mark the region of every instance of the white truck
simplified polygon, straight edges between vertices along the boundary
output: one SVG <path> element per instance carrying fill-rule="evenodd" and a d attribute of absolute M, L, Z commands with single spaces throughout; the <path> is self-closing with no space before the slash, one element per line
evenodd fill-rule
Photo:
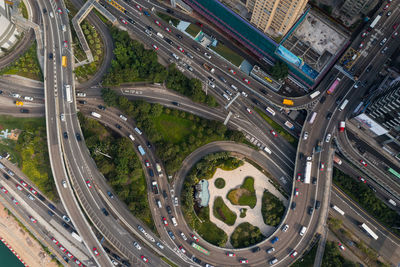
<path fill-rule="evenodd" d="M 162 169 L 160 164 L 158 163 L 156 163 L 156 169 L 159 176 L 159 177 L 163 177 Z"/>
<path fill-rule="evenodd" d="M 307 159 L 305 171 L 304 182 L 305 184 L 309 184 L 311 179 L 312 162 L 312 157 L 307 157 Z"/>

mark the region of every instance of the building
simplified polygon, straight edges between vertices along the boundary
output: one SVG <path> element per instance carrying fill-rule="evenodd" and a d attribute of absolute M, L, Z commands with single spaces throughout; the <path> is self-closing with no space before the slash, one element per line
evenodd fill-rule
<path fill-rule="evenodd" d="M 307 0 L 247 0 L 246 5 L 250 13 L 252 13 L 251 17 L 250 22 L 262 31 L 269 34 L 273 35 L 277 35 L 281 36 L 286 34 L 304 12 L 307 4 Z"/>
<path fill-rule="evenodd" d="M 18 40 L 17 36 L 20 34 L 15 24 L 11 22 L 11 15 L 12 7 L 3 0 L 0 0 L 0 56 L 5 52 L 3 51 L 9 50 Z"/>
<path fill-rule="evenodd" d="M 360 15 L 361 13 L 364 14 L 369 11 L 368 10 L 368 9 L 373 1 L 374 0 L 346 0 L 343 5 L 340 9 L 341 13 L 350 18 Z"/>

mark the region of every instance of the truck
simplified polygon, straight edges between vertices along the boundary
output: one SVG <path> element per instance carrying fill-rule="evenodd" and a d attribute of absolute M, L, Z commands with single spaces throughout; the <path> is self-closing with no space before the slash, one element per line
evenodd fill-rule
<path fill-rule="evenodd" d="M 74 231 L 71 233 L 72 237 L 73 237 L 80 242 L 82 242 L 82 238 L 75 232 Z"/>
<path fill-rule="evenodd" d="M 341 159 L 339 158 L 335 155 L 333 157 L 334 162 L 338 164 L 339 165 L 343 164 L 342 163 Z"/>
<path fill-rule="evenodd" d="M 99 118 L 103 117 L 101 115 L 95 112 L 91 112 L 91 115 L 94 117 Z"/>
<path fill-rule="evenodd" d="M 373 29 L 379 21 L 381 19 L 382 15 L 382 13 L 380 13 L 380 15 L 379 13 L 377 17 L 375 17 L 375 18 L 371 23 L 369 27 L 369 31 Z"/>
<path fill-rule="evenodd" d="M 163 177 L 162 168 L 161 170 L 161 165 L 158 163 L 156 163 L 156 169 L 158 173 L 159 177 Z"/>
<path fill-rule="evenodd" d="M 349 101 L 346 99 L 345 99 L 339 108 L 339 112 L 340 111 L 344 110 L 347 105 Z"/>
<path fill-rule="evenodd" d="M 67 57 L 66 56 L 62 56 L 62 65 L 63 67 L 67 67 Z"/>
<path fill-rule="evenodd" d="M 157 182 L 153 180 L 151 184 L 152 184 L 152 189 L 153 193 L 157 195 L 158 193 L 159 195 L 159 190 Z"/>
<path fill-rule="evenodd" d="M 294 102 L 292 100 L 288 99 L 283 99 L 283 104 L 286 105 L 293 106 L 294 104 Z"/>
<path fill-rule="evenodd" d="M 312 162 L 312 157 L 307 157 L 306 167 L 305 169 L 304 182 L 305 184 L 309 184 L 311 179 Z"/>
<path fill-rule="evenodd" d="M 344 132 L 345 128 L 345 121 L 341 121 L 339 124 L 339 132 Z"/>
<path fill-rule="evenodd" d="M 138 149 L 141 155 L 144 156 L 146 154 L 142 146 L 140 145 L 138 145 Z"/>
<path fill-rule="evenodd" d="M 391 205 L 396 206 L 397 206 L 396 202 L 394 200 L 390 199 L 388 201 Z"/>
<path fill-rule="evenodd" d="M 296 129 L 295 128 L 293 124 L 291 122 L 287 121 L 284 123 L 285 126 L 292 130 Z"/>
<path fill-rule="evenodd" d="M 206 63 L 203 64 L 204 69 L 206 69 L 206 70 L 211 72 L 212 73 L 216 72 L 215 71 L 215 69 L 208 64 Z"/>

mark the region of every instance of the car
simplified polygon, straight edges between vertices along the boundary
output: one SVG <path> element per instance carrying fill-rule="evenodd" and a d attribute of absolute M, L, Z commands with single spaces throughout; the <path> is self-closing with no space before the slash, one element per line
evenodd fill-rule
<path fill-rule="evenodd" d="M 150 163 L 146 158 L 145 162 L 145 166 L 148 168 L 152 167 L 151 166 Z"/>
<path fill-rule="evenodd" d="M 53 243 L 57 245 L 58 244 L 59 244 L 58 240 L 56 240 L 53 236 L 51 239 Z"/>
<path fill-rule="evenodd" d="M 37 220 L 31 216 L 29 216 L 29 219 L 32 221 L 30 222 L 37 223 Z"/>
<path fill-rule="evenodd" d="M 297 188 L 295 188 L 294 192 L 294 196 L 297 197 L 299 196 L 299 189 Z"/>
<path fill-rule="evenodd" d="M 89 180 L 86 180 L 86 183 L 88 188 L 92 188 L 92 186 Z"/>
<path fill-rule="evenodd" d="M 124 24 L 127 24 L 127 21 L 125 19 L 121 18 L 121 22 Z"/>
<path fill-rule="evenodd" d="M 211 55 L 210 55 L 206 52 L 205 51 L 204 55 L 206 58 L 211 59 Z"/>
<path fill-rule="evenodd" d="M 66 248 L 65 248 L 61 245 L 59 245 L 59 249 L 64 252 L 66 252 Z"/>
<path fill-rule="evenodd" d="M 241 92 L 242 96 L 247 97 L 248 97 L 248 94 L 245 92 L 243 91 Z"/>
<path fill-rule="evenodd" d="M 111 193 L 113 192 L 107 191 L 108 196 L 112 199 L 114 198 L 114 195 Z"/>
<path fill-rule="evenodd" d="M 155 22 L 155 24 L 161 27 L 161 23 L 157 20 L 153 21 Z"/>
<path fill-rule="evenodd" d="M 313 185 L 316 185 L 317 183 L 317 178 L 315 177 L 313 177 L 312 182 Z"/>
<path fill-rule="evenodd" d="M 245 83 L 250 84 L 250 82 L 247 78 L 243 78 L 243 80 Z"/>
<path fill-rule="evenodd" d="M 72 259 L 74 257 L 68 250 L 66 253 L 69 258 Z"/>
<path fill-rule="evenodd" d="M 269 254 L 270 254 L 276 250 L 274 249 L 276 248 L 272 247 L 267 250 L 265 251 Z"/>
<path fill-rule="evenodd" d="M 165 226 L 168 226 L 168 223 L 166 218 L 164 217 L 162 217 L 162 220 Z"/>
<path fill-rule="evenodd" d="M 212 82 L 208 81 L 208 85 L 213 88 L 215 88 L 215 84 Z"/>
<path fill-rule="evenodd" d="M 64 131 L 63 136 L 65 139 L 68 139 L 68 134 L 69 133 L 65 132 Z"/>
<path fill-rule="evenodd" d="M 212 82 L 215 82 L 215 79 L 213 77 L 209 76 L 208 75 L 208 79 Z"/>
<path fill-rule="evenodd" d="M 390 3 L 389 3 L 385 5 L 383 9 L 383 10 L 387 10 L 390 6 Z"/>
<path fill-rule="evenodd" d="M 343 245 L 343 244 L 339 242 L 338 245 L 339 248 L 344 251 L 346 249 Z"/>
<path fill-rule="evenodd" d="M 20 203 L 13 197 L 11 197 L 11 198 L 15 205 L 18 205 Z"/>
<path fill-rule="evenodd" d="M 63 13 L 61 9 L 59 8 L 58 7 L 57 11 L 60 15 L 61 14 Z"/>
<path fill-rule="evenodd" d="M 173 231 L 168 231 L 168 233 L 172 240 L 175 240 L 175 237 L 173 233 L 171 232 Z"/>
<path fill-rule="evenodd" d="M 164 31 L 171 32 L 171 30 L 167 27 L 163 28 L 166 30 Z"/>
<path fill-rule="evenodd" d="M 358 161 L 364 166 L 366 167 L 368 164 L 363 160 Z"/>
<path fill-rule="evenodd" d="M 277 242 L 278 240 L 279 242 L 279 238 L 276 236 L 273 238 L 272 238 L 270 242 L 273 244 Z"/>
<path fill-rule="evenodd" d="M 183 53 L 184 53 L 184 49 L 182 47 L 178 46 L 178 50 L 182 52 Z"/>
<path fill-rule="evenodd" d="M 295 258 L 298 254 L 299 253 L 295 250 L 291 252 L 290 257 Z"/>
<path fill-rule="evenodd" d="M 99 253 L 96 247 L 93 247 L 93 253 L 96 255 L 94 256 L 99 256 Z"/>
<path fill-rule="evenodd" d="M 52 60 L 53 58 L 53 53 L 49 53 L 49 59 Z"/>
<path fill-rule="evenodd" d="M 133 244 L 136 249 L 141 250 L 141 247 L 137 241 L 134 241 Z"/>
<path fill-rule="evenodd" d="M 399 23 L 395 23 L 393 26 L 393 29 L 396 30 L 399 25 Z"/>
<path fill-rule="evenodd" d="M 361 38 L 364 38 L 368 35 L 368 31 L 364 31 L 361 36 Z"/>
<path fill-rule="evenodd" d="M 381 49 L 381 54 L 385 54 L 388 49 L 388 47 L 385 47 L 382 51 Z"/>
<path fill-rule="evenodd" d="M 365 42 L 363 41 L 362 41 L 359 46 L 359 50 L 360 49 L 363 47 L 364 47 Z"/>
<path fill-rule="evenodd" d="M 289 226 L 290 225 L 287 224 L 283 225 L 284 226 L 280 229 L 284 232 L 287 232 L 288 228 L 289 230 Z"/>
<path fill-rule="evenodd" d="M 199 242 L 199 238 L 193 234 L 190 236 L 196 241 L 194 242 Z"/>
<path fill-rule="evenodd" d="M 292 210 L 295 210 L 296 206 L 296 202 L 292 202 L 291 207 Z"/>
<path fill-rule="evenodd" d="M 193 255 L 192 257 L 192 261 L 194 261 L 196 263 L 201 264 L 201 260 L 197 258 Z"/>
<path fill-rule="evenodd" d="M 332 112 L 328 112 L 326 116 L 326 120 L 327 118 L 328 120 L 332 118 Z"/>
<path fill-rule="evenodd" d="M 172 210 L 170 206 L 167 206 L 166 209 L 167 209 L 167 213 L 170 214 L 172 213 Z"/>
<path fill-rule="evenodd" d="M 31 194 L 27 194 L 27 196 L 30 200 L 34 201 L 35 199 Z"/>
<path fill-rule="evenodd" d="M 324 169 L 324 164 L 322 161 L 320 164 L 320 171 L 323 171 Z"/>
<path fill-rule="evenodd" d="M 87 102 L 88 101 L 82 100 L 77 101 L 81 104 L 86 104 Z"/>
<path fill-rule="evenodd" d="M 320 201 L 316 201 L 315 204 L 315 209 L 318 210 L 320 208 L 321 204 L 321 202 Z"/>
<path fill-rule="evenodd" d="M 297 181 L 300 181 L 298 182 L 302 181 L 302 178 L 301 173 L 297 173 Z"/>
<path fill-rule="evenodd" d="M 229 257 L 235 257 L 236 255 L 236 254 L 231 252 L 227 252 L 226 255 Z"/>
<path fill-rule="evenodd" d="M 20 112 L 23 113 L 29 113 L 29 110 L 27 109 L 20 109 Z"/>
<path fill-rule="evenodd" d="M 248 262 L 248 260 L 246 259 L 240 259 L 239 262 L 243 264 L 249 263 Z"/>
<path fill-rule="evenodd" d="M 182 35 L 178 34 L 176 34 L 176 35 L 178 39 L 182 39 L 184 37 Z"/>
<path fill-rule="evenodd" d="M 230 72 L 235 75 L 236 75 L 236 72 L 232 69 L 229 68 L 229 72 Z"/>
<path fill-rule="evenodd" d="M 358 177 L 358 180 L 361 182 L 366 183 L 368 182 L 364 179 L 366 178 L 361 177 Z"/>
<path fill-rule="evenodd" d="M 367 67 L 366 72 L 367 73 L 369 73 L 371 71 L 372 67 L 372 65 L 371 65 Z"/>
<path fill-rule="evenodd" d="M 368 184 L 367 185 L 373 192 L 377 192 L 377 191 L 372 185 Z"/>
<path fill-rule="evenodd" d="M 135 23 L 136 25 L 135 21 L 130 18 L 127 18 L 127 21 L 132 24 L 134 25 Z"/>
<path fill-rule="evenodd" d="M 313 207 L 309 207 L 308 210 L 308 214 L 311 215 L 312 215 L 312 214 L 314 210 L 314 208 Z"/>
<path fill-rule="evenodd" d="M 396 38 L 398 36 L 398 32 L 397 31 L 393 33 L 392 38 Z"/>
<path fill-rule="evenodd" d="M 184 246 L 180 245 L 179 248 L 180 249 L 182 253 L 186 253 L 186 250 L 182 247 Z"/>
<path fill-rule="evenodd" d="M 140 11 L 142 11 L 142 7 L 138 5 L 136 5 L 136 8 Z"/>
<path fill-rule="evenodd" d="M 76 133 L 76 137 L 77 141 L 81 141 L 82 139 L 80 133 Z"/>
<path fill-rule="evenodd" d="M 250 114 L 252 114 L 252 112 L 250 108 L 246 108 L 247 112 Z"/>
<path fill-rule="evenodd" d="M 182 238 L 186 241 L 187 239 L 186 235 L 182 232 L 180 234 Z"/>
<path fill-rule="evenodd" d="M 389 17 L 392 13 L 390 10 L 389 13 L 388 11 L 386 15 Z"/>
<path fill-rule="evenodd" d="M 270 133 L 275 137 L 277 137 L 278 136 L 276 132 L 274 130 L 270 130 Z"/>
<path fill-rule="evenodd" d="M 16 186 L 18 190 L 22 191 L 24 189 L 19 185 L 17 184 Z"/>
<path fill-rule="evenodd" d="M 37 195 L 38 193 L 37 192 L 34 188 L 30 187 L 29 189 L 33 194 Z"/>
<path fill-rule="evenodd" d="M 74 261 L 78 266 L 82 266 L 82 263 L 77 259 L 74 260 Z"/>
<path fill-rule="evenodd" d="M 65 215 L 63 215 L 64 222 L 65 221 L 68 223 L 71 221 L 69 217 Z"/>
<path fill-rule="evenodd" d="M 146 232 L 144 228 L 140 225 L 138 225 L 137 228 L 143 233 L 145 233 Z"/>
<path fill-rule="evenodd" d="M 148 263 L 149 262 L 147 258 L 145 256 L 141 255 L 141 259 L 146 263 Z"/>
<path fill-rule="evenodd" d="M 8 191 L 5 187 L 1 186 L 3 187 L 0 187 L 1 189 L 4 193 L 8 193 Z"/>
<path fill-rule="evenodd" d="M 327 142 L 330 142 L 331 136 L 330 132 L 329 134 L 327 134 L 325 141 L 325 142 L 329 143 Z"/>

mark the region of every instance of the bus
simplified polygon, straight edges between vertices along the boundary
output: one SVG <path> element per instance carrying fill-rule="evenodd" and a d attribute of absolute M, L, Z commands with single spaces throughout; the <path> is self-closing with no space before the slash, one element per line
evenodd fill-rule
<path fill-rule="evenodd" d="M 194 242 L 193 243 L 192 241 L 191 246 L 201 252 L 206 255 L 209 255 L 210 253 L 210 252 Z"/>
<path fill-rule="evenodd" d="M 71 85 L 65 85 L 66 95 L 66 99 L 68 103 L 72 103 L 73 102 L 72 99 L 72 92 Z"/>
<path fill-rule="evenodd" d="M 344 210 L 343 212 L 341 209 L 334 205 L 331 206 L 333 210 L 334 210 L 343 216 L 344 216 L 345 212 L 344 214 Z"/>
<path fill-rule="evenodd" d="M 141 155 L 144 156 L 146 154 L 142 146 L 140 145 L 137 147 Z"/>
<path fill-rule="evenodd" d="M 341 111 L 345 108 L 349 101 L 346 99 L 345 99 L 339 108 L 339 111 Z"/>
<path fill-rule="evenodd" d="M 272 108 L 268 107 L 266 109 L 267 113 L 268 112 L 274 116 L 275 116 L 276 113 L 275 112 Z"/>
<path fill-rule="evenodd" d="M 305 184 L 309 184 L 311 179 L 312 162 L 312 157 L 307 157 L 306 167 L 305 169 L 304 182 Z"/>
<path fill-rule="evenodd" d="M 320 91 L 317 91 L 313 92 L 311 95 L 310 93 L 310 98 L 313 99 L 319 95 L 320 93 Z"/>
<path fill-rule="evenodd" d="M 377 240 L 378 238 L 378 236 L 364 223 L 360 224 L 359 223 L 360 228 L 361 228 L 370 236 L 374 239 Z"/>
<path fill-rule="evenodd" d="M 382 16 L 382 13 L 380 13 L 372 22 L 369 27 L 369 30 L 372 30 L 376 25 L 378 23 Z"/>
<path fill-rule="evenodd" d="M 312 124 L 314 122 L 317 115 L 317 113 L 315 112 L 313 112 L 310 118 L 309 123 Z"/>
<path fill-rule="evenodd" d="M 67 57 L 66 56 L 62 56 L 62 65 L 63 67 L 67 67 Z"/>
<path fill-rule="evenodd" d="M 327 91 L 327 94 L 333 94 L 333 93 L 338 85 L 339 85 L 339 83 L 341 79 L 338 77 L 339 78 L 335 78 L 337 79 L 335 80 Z"/>
<path fill-rule="evenodd" d="M 388 171 L 392 174 L 398 178 L 400 178 L 400 174 L 398 172 L 391 168 L 388 168 Z"/>

